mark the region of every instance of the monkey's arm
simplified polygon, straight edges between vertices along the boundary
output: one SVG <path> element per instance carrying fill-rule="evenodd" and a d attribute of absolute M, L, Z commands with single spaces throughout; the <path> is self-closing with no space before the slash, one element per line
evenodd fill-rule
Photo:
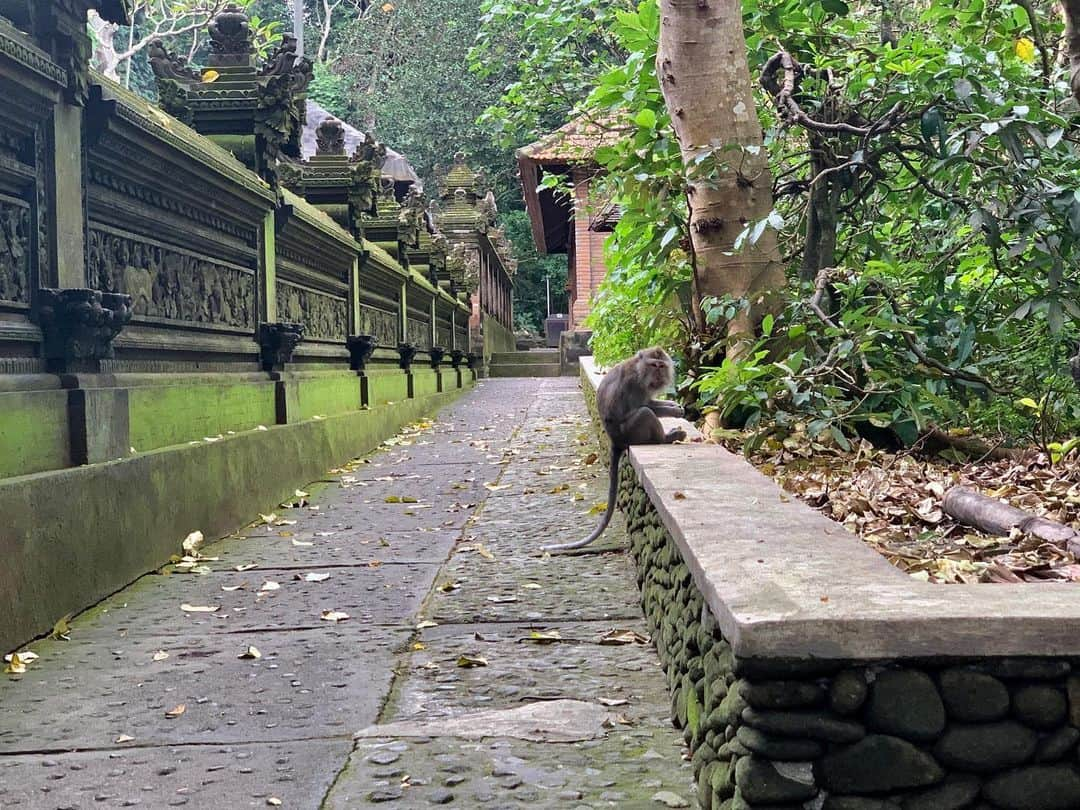
<path fill-rule="evenodd" d="M 676 417 L 680 418 L 684 416 L 684 411 L 682 407 L 676 403 L 668 401 L 652 399 L 647 403 L 647 407 L 654 412 L 657 416 Z"/>

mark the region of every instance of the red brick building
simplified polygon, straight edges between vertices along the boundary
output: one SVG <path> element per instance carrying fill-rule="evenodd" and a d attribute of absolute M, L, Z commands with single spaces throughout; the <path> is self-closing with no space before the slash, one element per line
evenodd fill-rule
<path fill-rule="evenodd" d="M 535 244 L 541 253 L 550 254 L 566 253 L 568 258 L 569 331 L 578 330 L 591 309 L 591 300 L 606 272 L 603 254 L 604 240 L 617 221 L 617 209 L 609 201 L 599 197 L 594 182 L 600 171 L 593 158 L 597 148 L 616 139 L 620 134 L 604 123 L 578 118 L 539 141 L 518 150 L 517 155 L 525 203 L 531 222 Z M 543 178 L 552 174 L 559 175 L 563 180 L 559 189 L 539 188 Z M 567 179 L 572 186 L 572 193 L 565 193 Z"/>

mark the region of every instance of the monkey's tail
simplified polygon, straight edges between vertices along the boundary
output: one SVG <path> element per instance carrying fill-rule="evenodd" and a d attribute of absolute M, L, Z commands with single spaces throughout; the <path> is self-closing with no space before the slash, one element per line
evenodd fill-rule
<path fill-rule="evenodd" d="M 618 493 L 619 471 L 619 463 L 624 452 L 624 448 L 618 448 L 612 445 L 609 470 L 609 489 L 606 510 L 599 524 L 590 535 L 582 540 L 570 543 L 545 546 L 541 548 L 544 552 L 571 550 L 585 547 L 597 539 L 604 531 L 609 524 L 614 512 Z"/>

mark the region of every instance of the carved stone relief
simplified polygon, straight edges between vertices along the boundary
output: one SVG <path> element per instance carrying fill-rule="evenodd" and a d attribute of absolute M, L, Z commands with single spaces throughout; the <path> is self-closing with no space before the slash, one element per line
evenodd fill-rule
<path fill-rule="evenodd" d="M 396 347 L 399 341 L 398 334 L 398 314 L 365 306 L 361 306 L 361 333 L 375 336 L 377 345 L 381 347 Z"/>
<path fill-rule="evenodd" d="M 437 345 L 441 346 L 449 350 L 452 346 L 452 333 L 450 327 L 438 327 L 437 332 L 438 334 Z"/>
<path fill-rule="evenodd" d="M 314 340 L 344 340 L 348 333 L 348 314 L 345 300 L 303 288 L 277 280 L 277 298 L 278 316 L 281 320 L 304 324 L 306 338 Z"/>
<path fill-rule="evenodd" d="M 27 206 L 13 202 L 0 200 L 0 300 L 30 303 L 30 242 L 31 234 L 30 211 Z"/>
<path fill-rule="evenodd" d="M 107 232 L 90 229 L 88 243 L 88 279 L 93 288 L 131 295 L 136 316 L 255 329 L 255 280 L 253 274 L 205 259 Z"/>
<path fill-rule="evenodd" d="M 410 317 L 407 324 L 407 341 L 420 349 L 428 349 L 432 346 L 430 324 L 426 321 L 424 321 Z"/>

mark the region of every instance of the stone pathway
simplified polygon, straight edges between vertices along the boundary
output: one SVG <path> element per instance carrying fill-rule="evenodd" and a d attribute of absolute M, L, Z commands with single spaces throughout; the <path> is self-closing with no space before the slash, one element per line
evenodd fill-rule
<path fill-rule="evenodd" d="M 40 656 L 22 677 L 0 676 L 0 808 L 185 807 L 221 810 L 250 807 L 333 808 L 458 806 L 468 808 L 690 807 L 694 801 L 689 764 L 668 718 L 670 701 L 654 651 L 645 643 L 633 569 L 618 525 L 589 553 L 545 558 L 537 555 L 542 543 L 576 538 L 598 518 L 589 512 L 606 497 L 606 479 L 576 379 L 487 380 L 432 422 L 405 433 L 377 453 L 309 488 L 308 504 L 280 509 L 232 538 L 202 548 L 201 572 L 148 576 L 73 621 L 69 640 L 45 640 L 27 646 Z"/>

